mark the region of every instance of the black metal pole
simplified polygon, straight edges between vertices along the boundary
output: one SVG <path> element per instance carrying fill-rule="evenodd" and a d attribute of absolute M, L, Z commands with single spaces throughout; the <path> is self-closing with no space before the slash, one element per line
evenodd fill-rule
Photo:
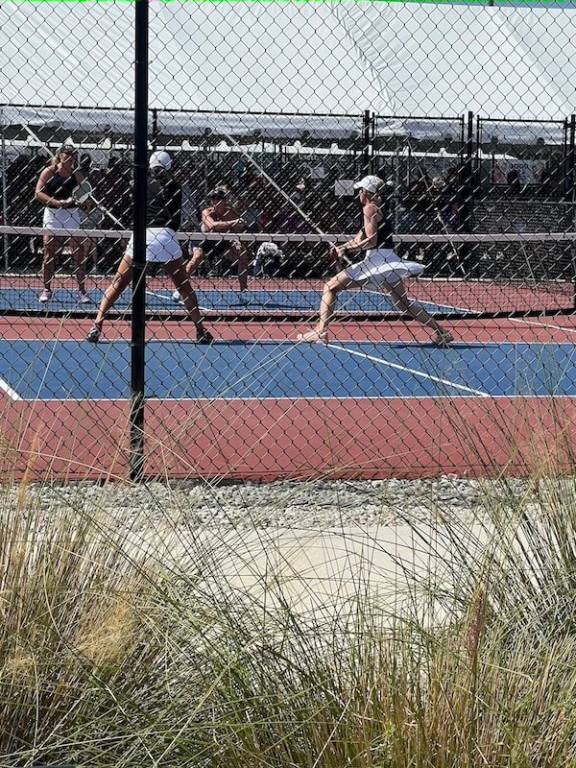
<path fill-rule="evenodd" d="M 148 0 L 135 0 L 135 84 L 133 202 L 133 288 L 131 338 L 131 399 L 130 422 L 130 479 L 138 483 L 144 478 L 144 418 L 145 396 L 145 287 L 146 241 L 147 175 L 148 132 Z"/>
<path fill-rule="evenodd" d="M 365 110 L 363 117 L 363 159 L 364 173 L 370 173 L 371 169 L 371 115 L 369 110 Z"/>
<path fill-rule="evenodd" d="M 575 198 L 576 170 L 576 115 L 572 114 L 567 126 L 568 130 L 568 144 L 566 156 L 566 172 L 565 187 L 568 200 L 574 202 Z"/>
<path fill-rule="evenodd" d="M 157 146 L 158 142 L 158 109 L 153 107 L 152 112 L 152 132 L 151 141 L 152 149 L 155 150 Z"/>
<path fill-rule="evenodd" d="M 461 225 L 461 232 L 470 232 L 474 204 L 475 190 L 474 154 L 474 116 L 472 111 L 468 111 L 466 119 L 465 142 L 466 142 L 465 153 L 466 158 L 465 163 L 465 169 L 463 181 L 464 191 L 464 200 Z M 461 263 L 466 271 L 469 271 L 470 277 L 475 276 L 479 279 L 479 260 L 473 258 L 474 254 L 474 249 L 472 245 L 464 243 L 460 250 Z M 478 143 L 475 150 L 478 152 Z"/>
<path fill-rule="evenodd" d="M 466 156 L 469 167 L 470 174 L 472 172 L 472 166 L 474 146 L 474 119 L 473 112 L 469 111 L 467 115 L 466 142 Z"/>
<path fill-rule="evenodd" d="M 576 115 L 571 113 L 569 122 L 568 145 L 568 195 L 571 202 L 572 214 L 572 229 L 576 229 Z M 576 245 L 573 240 L 571 248 L 572 254 L 573 288 L 573 306 L 576 310 Z"/>

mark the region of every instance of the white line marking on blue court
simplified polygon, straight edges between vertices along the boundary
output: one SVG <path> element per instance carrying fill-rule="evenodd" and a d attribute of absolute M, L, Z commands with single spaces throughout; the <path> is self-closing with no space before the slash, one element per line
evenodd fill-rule
<path fill-rule="evenodd" d="M 23 399 L 20 396 L 4 379 L 0 378 L 0 390 L 4 391 L 12 400 L 19 401 Z"/>
<path fill-rule="evenodd" d="M 489 393 L 458 384 L 449 380 L 443 379 L 421 371 L 387 361 L 387 360 L 373 356 L 360 352 L 329 343 L 331 344 L 326 345 L 330 348 L 345 352 L 349 354 L 375 362 L 394 369 L 404 371 L 416 376 L 430 380 L 459 390 L 464 391 L 483 397 L 492 397 Z"/>
<path fill-rule="evenodd" d="M 173 304 L 175 308 L 179 308 L 184 309 L 184 305 L 182 301 L 175 301 L 171 295 L 169 296 L 149 290 L 144 291 L 146 294 L 162 300 L 168 303 Z M 198 308 L 202 311 L 210 311 L 209 308 L 199 306 Z"/>

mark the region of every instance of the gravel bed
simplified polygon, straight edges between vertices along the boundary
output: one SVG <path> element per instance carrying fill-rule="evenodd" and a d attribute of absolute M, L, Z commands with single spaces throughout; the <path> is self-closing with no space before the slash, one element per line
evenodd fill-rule
<path fill-rule="evenodd" d="M 62 510 L 73 508 L 86 514 L 101 510 L 121 519 L 142 516 L 151 519 L 197 527 L 328 528 L 336 526 L 390 524 L 422 519 L 437 519 L 454 515 L 461 521 L 476 515 L 492 501 L 528 497 L 532 495 L 531 485 L 525 480 L 479 481 L 447 476 L 432 480 L 318 481 L 301 483 L 285 482 L 264 485 L 246 484 L 215 485 L 200 482 L 182 481 L 170 483 L 153 482 L 139 486 L 118 483 L 103 485 L 86 482 L 70 483 L 66 485 L 29 485 L 25 504 L 40 507 L 52 516 Z M 19 488 L 4 486 L 2 509 L 14 508 Z M 574 483 L 567 479 L 565 488 L 573 492 Z"/>

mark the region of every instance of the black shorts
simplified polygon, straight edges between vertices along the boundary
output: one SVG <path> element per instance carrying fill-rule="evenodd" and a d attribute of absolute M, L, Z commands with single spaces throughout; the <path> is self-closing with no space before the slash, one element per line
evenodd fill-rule
<path fill-rule="evenodd" d="M 209 258 L 216 259 L 226 253 L 237 240 L 223 240 L 219 241 L 213 240 L 206 240 L 204 241 L 194 241 L 190 243 L 189 248 L 191 253 L 198 248 L 202 249 L 205 258 Z"/>

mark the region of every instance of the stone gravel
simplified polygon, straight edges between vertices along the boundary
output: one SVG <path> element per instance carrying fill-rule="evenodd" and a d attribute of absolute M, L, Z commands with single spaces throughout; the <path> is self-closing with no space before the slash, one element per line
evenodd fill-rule
<path fill-rule="evenodd" d="M 51 516 L 59 511 L 72 508 L 86 514 L 101 510 L 126 521 L 140 516 L 193 527 L 328 528 L 337 526 L 391 524 L 422 519 L 441 519 L 454 516 L 463 521 L 475 515 L 492 500 L 524 498 L 532 494 L 531 485 L 525 480 L 481 481 L 446 476 L 430 480 L 325 481 L 301 482 L 280 482 L 266 485 L 246 484 L 215 485 L 205 482 L 182 481 L 170 483 L 152 482 L 140 486 L 118 483 L 103 485 L 87 482 L 70 483 L 65 485 L 30 485 L 27 490 L 27 504 L 39 506 Z M 4 487 L 4 509 L 13 507 L 19 491 L 17 487 Z"/>

